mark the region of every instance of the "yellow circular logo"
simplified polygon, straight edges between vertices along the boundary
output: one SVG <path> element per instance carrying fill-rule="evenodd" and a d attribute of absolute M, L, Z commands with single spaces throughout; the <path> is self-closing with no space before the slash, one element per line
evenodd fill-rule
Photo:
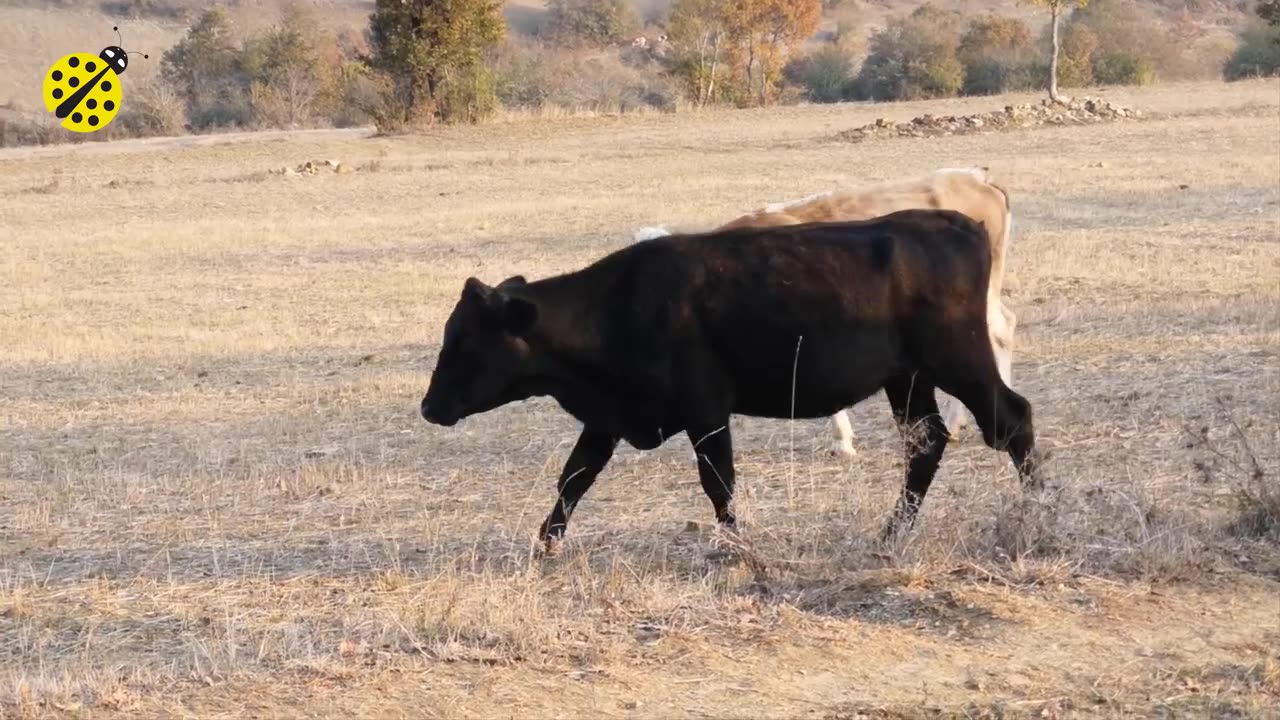
<path fill-rule="evenodd" d="M 62 127 L 72 131 L 85 133 L 97 131 L 109 124 L 118 114 L 122 98 L 119 75 L 125 71 L 129 62 L 129 55 L 121 46 L 107 46 L 96 56 L 86 53 L 70 53 L 57 60 L 45 74 L 42 94 L 46 108 L 60 120 Z"/>

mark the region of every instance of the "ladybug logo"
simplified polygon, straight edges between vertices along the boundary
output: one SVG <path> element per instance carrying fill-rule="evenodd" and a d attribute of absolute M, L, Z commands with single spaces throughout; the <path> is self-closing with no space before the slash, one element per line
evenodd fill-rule
<path fill-rule="evenodd" d="M 122 98 L 119 76 L 128 67 L 129 55 L 121 46 L 107 46 L 96 57 L 88 53 L 71 53 L 57 60 L 49 69 L 45 76 L 42 95 L 47 110 L 54 113 L 64 128 L 76 132 L 87 133 L 102 129 L 117 116 Z M 114 28 L 119 38 L 119 29 Z M 144 59 L 150 56 L 143 54 Z"/>

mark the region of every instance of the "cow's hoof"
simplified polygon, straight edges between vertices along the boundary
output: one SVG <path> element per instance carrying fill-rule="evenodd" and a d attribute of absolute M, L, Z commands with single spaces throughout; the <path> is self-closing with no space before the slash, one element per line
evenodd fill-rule
<path fill-rule="evenodd" d="M 563 536 L 548 536 L 544 538 L 542 546 L 543 555 L 548 558 L 554 558 L 560 555 L 563 547 L 564 540 Z"/>
<path fill-rule="evenodd" d="M 829 455 L 834 458 L 852 459 L 857 456 L 856 451 L 852 444 L 844 444 L 836 443 L 829 451 Z"/>

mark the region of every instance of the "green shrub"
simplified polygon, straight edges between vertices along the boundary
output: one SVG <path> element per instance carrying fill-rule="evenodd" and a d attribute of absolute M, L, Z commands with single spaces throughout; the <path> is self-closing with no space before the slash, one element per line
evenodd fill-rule
<path fill-rule="evenodd" d="M 449 69 L 442 77 L 438 98 L 437 112 L 441 118 L 446 118 L 452 122 L 462 122 L 475 123 L 492 115 L 499 107 L 493 71 L 485 64 L 473 64 Z"/>
<path fill-rule="evenodd" d="M 1154 68 L 1149 60 L 1124 53 L 1112 53 L 1096 57 L 1093 64 L 1093 74 L 1097 83 L 1105 85 L 1144 85 L 1151 84 L 1155 78 Z"/>
<path fill-rule="evenodd" d="M 1042 69 L 1040 63 L 1030 62 L 1018 62 L 1005 59 L 987 57 L 974 60 L 965 64 L 962 93 L 966 95 L 990 95 L 1016 91 L 1031 90 L 1042 86 L 1047 69 Z"/>
<path fill-rule="evenodd" d="M 783 73 L 787 81 L 801 87 L 809 101 L 819 103 L 832 103 L 846 99 L 851 91 L 853 76 L 851 61 L 847 54 L 835 45 L 828 45 L 817 51 L 799 58 L 789 63 Z"/>
<path fill-rule="evenodd" d="M 548 16 L 543 34 L 561 44 L 605 45 L 631 39 L 641 28 L 640 19 L 632 4 L 626 0 L 550 0 L 547 4 Z"/>
<path fill-rule="evenodd" d="M 1098 44 L 1097 36 L 1089 27 L 1083 24 L 1071 23 L 1062 29 L 1058 73 L 1059 84 L 1064 87 L 1080 87 L 1093 85 L 1095 81 L 1093 73 L 1093 56 Z"/>
<path fill-rule="evenodd" d="M 1272 25 L 1255 25 L 1242 32 L 1240 45 L 1227 62 L 1223 71 L 1224 78 L 1229 81 L 1261 76 L 1272 76 L 1280 74 L 1280 26 Z"/>

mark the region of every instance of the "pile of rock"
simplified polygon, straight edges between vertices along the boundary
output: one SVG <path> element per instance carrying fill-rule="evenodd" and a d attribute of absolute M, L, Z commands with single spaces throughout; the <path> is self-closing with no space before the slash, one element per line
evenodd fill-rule
<path fill-rule="evenodd" d="M 938 137 L 1043 125 L 1089 124 L 1093 123 L 1142 118 L 1142 112 L 1102 99 L 1085 96 L 1063 103 L 1055 103 L 1046 99 L 1038 104 L 1008 105 L 1001 111 L 959 116 L 936 116 L 928 114 L 915 117 L 911 121 L 895 123 L 883 118 L 869 124 L 839 133 L 835 139 L 848 142 L 859 142 L 873 138 L 902 137 Z"/>
<path fill-rule="evenodd" d="M 354 169 L 336 160 L 323 160 L 321 161 L 308 161 L 296 167 L 286 167 L 270 170 L 270 174 L 287 175 L 315 175 L 325 172 L 343 174 L 355 171 Z"/>

